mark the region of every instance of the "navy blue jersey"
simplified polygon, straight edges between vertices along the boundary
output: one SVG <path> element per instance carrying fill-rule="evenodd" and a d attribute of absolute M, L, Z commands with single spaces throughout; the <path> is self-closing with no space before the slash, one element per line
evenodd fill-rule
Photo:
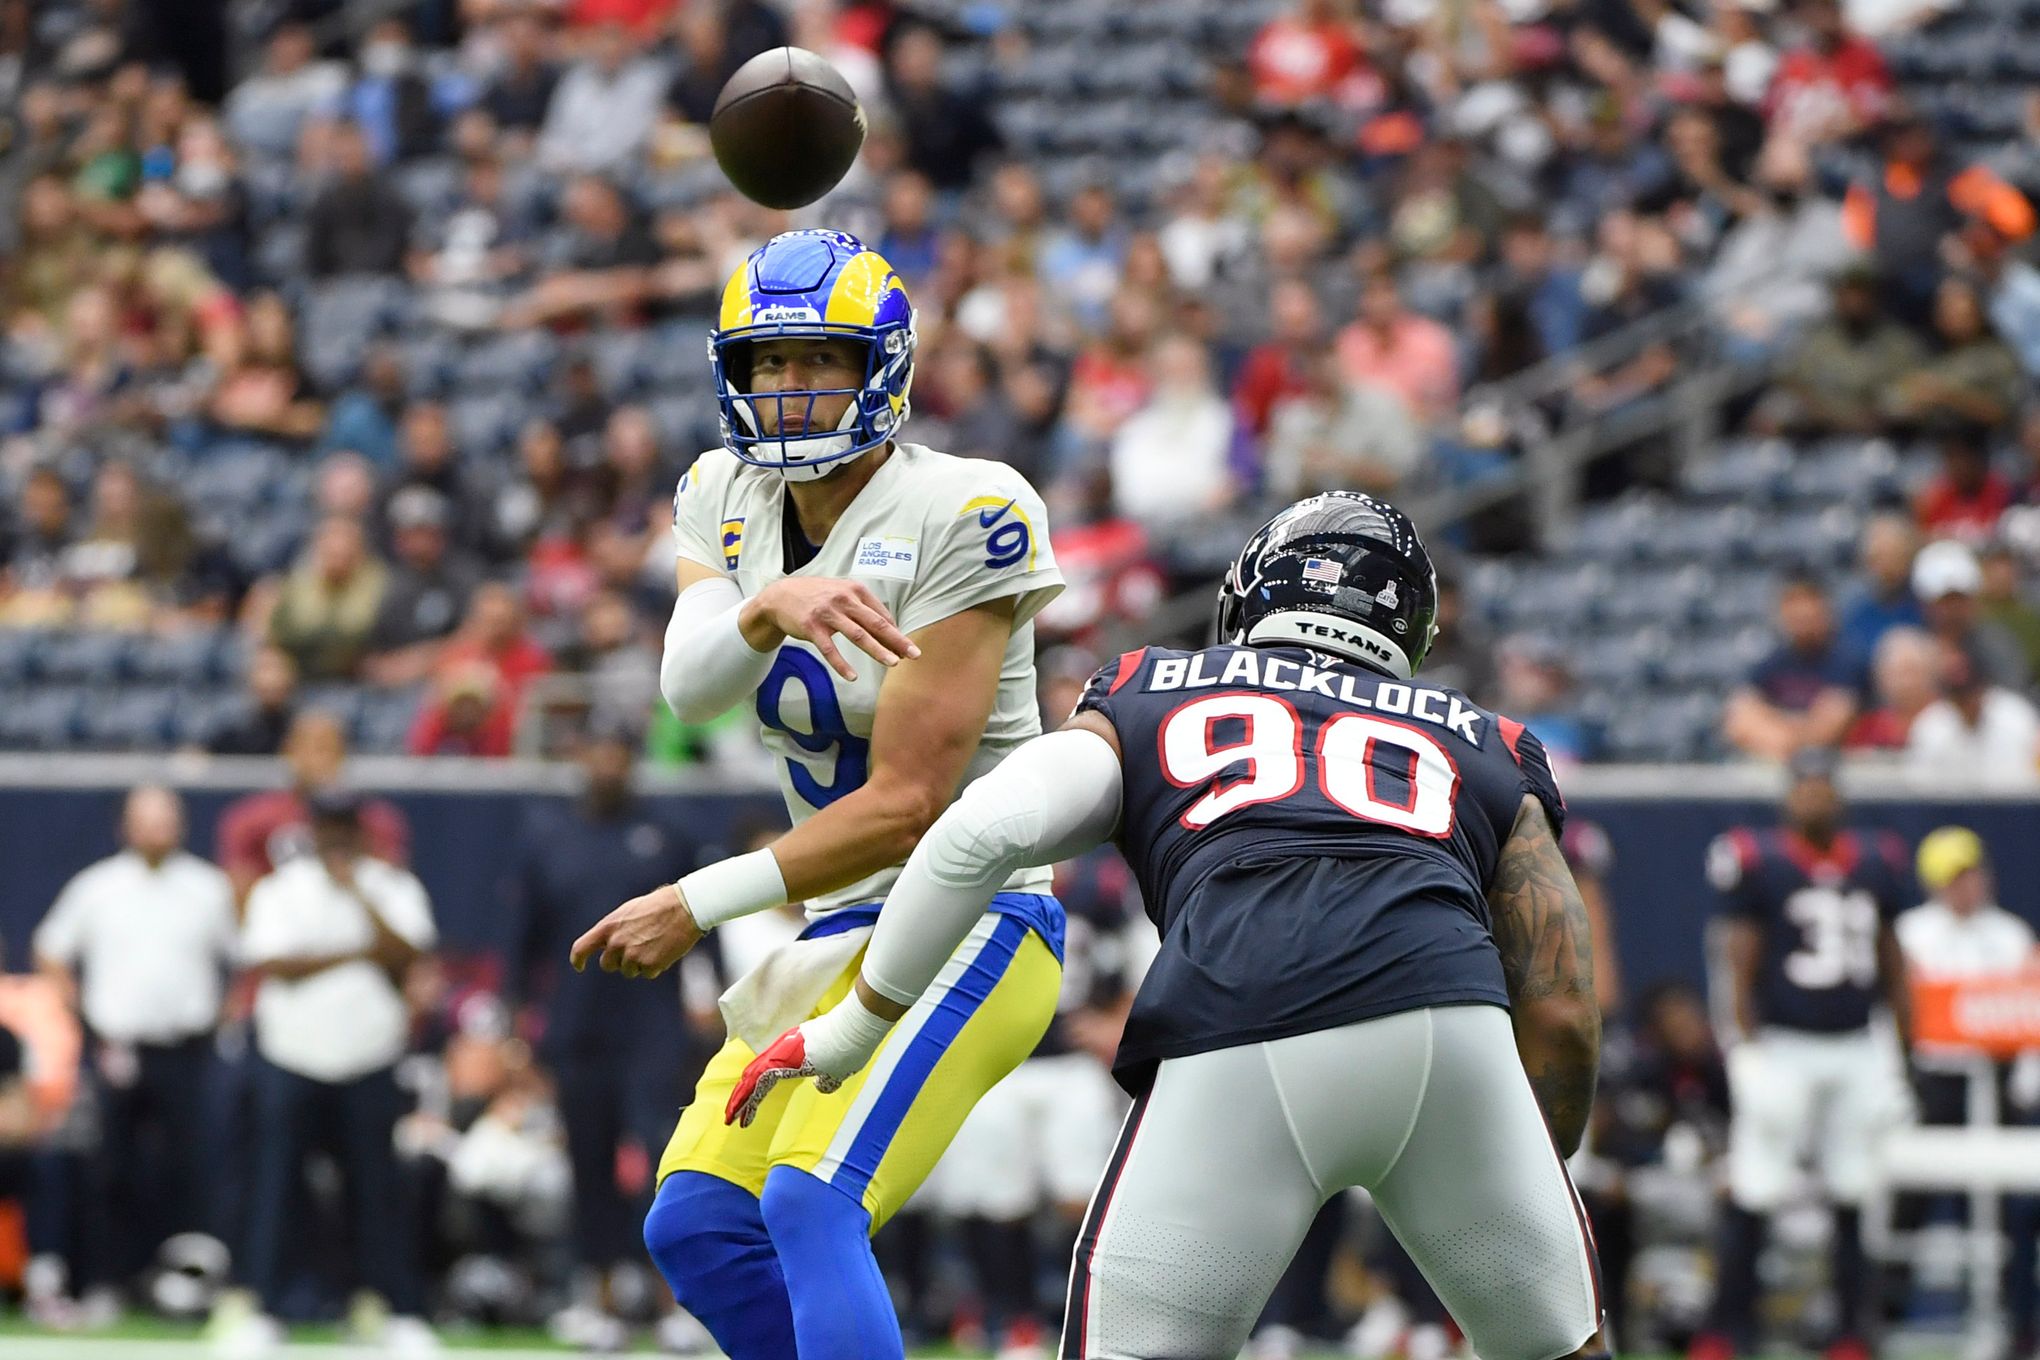
<path fill-rule="evenodd" d="M 1844 1032 L 1865 1028 L 1879 999 L 1878 934 L 1909 902 L 1905 849 L 1891 834 L 1842 831 L 1824 851 L 1787 829 L 1737 829 L 1720 836 L 1710 848 L 1706 872 L 1720 897 L 1719 916 L 1756 923 L 1763 939 L 1755 1003 L 1760 1024 L 1820 1032 Z"/>
<path fill-rule="evenodd" d="M 1490 934 L 1486 889 L 1527 792 L 1540 798 L 1558 830 L 1564 807 L 1540 744 L 1526 729 L 1443 687 L 1401 681 L 1299 648 L 1220 646 L 1193 653 L 1153 648 L 1127 654 L 1092 679 L 1076 711 L 1096 711 L 1113 724 L 1121 747 L 1125 782 L 1119 840 L 1162 941 L 1135 999 L 1115 1071 L 1137 1090 L 1159 1059 L 1299 1034 L 1433 1004 L 1508 1003 L 1501 963 Z"/>

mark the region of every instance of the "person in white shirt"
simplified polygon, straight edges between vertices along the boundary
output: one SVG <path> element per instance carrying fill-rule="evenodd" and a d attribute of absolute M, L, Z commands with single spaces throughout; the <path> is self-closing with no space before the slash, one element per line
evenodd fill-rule
<path fill-rule="evenodd" d="M 355 1285 L 380 1296 L 392 1315 L 380 1339 L 384 1351 L 397 1356 L 430 1353 L 437 1345 L 424 1321 L 412 1223 L 391 1140 L 404 1106 L 394 1069 L 407 1048 L 410 1016 L 400 983 L 412 963 L 437 942 L 428 896 L 415 875 L 364 854 L 360 794 L 330 786 L 309 799 L 314 853 L 289 860 L 257 883 L 249 895 L 241 941 L 243 961 L 261 977 L 254 1013 L 255 1046 L 261 1060 L 254 1081 L 256 1156 L 250 1175 L 245 1276 L 271 1316 L 288 1281 L 286 1242 L 295 1229 L 294 1198 L 309 1154 L 321 1144 L 333 1148 L 344 1176 Z M 276 1338 L 276 1323 L 259 1315 L 247 1323 L 244 1349 L 257 1351 Z"/>
<path fill-rule="evenodd" d="M 101 1127 L 84 1186 L 80 1291 L 118 1289 L 145 1269 L 163 1241 L 178 1233 L 211 1230 L 208 1172 L 215 1158 L 206 1112 L 213 1048 L 234 941 L 234 900 L 229 880 L 217 867 L 182 849 L 185 827 L 181 801 L 171 790 L 154 786 L 135 788 L 125 801 L 122 852 L 89 866 L 69 881 L 31 939 L 36 965 L 79 1013 L 88 1037 L 87 1068 Z"/>
<path fill-rule="evenodd" d="M 1231 406 L 1215 391 L 1204 346 L 1193 338 L 1176 334 L 1157 342 L 1149 361 L 1154 387 L 1149 402 L 1125 421 L 1111 443 L 1109 462 L 1114 512 L 1151 527 L 1174 525 L 1225 509 L 1236 494 L 1228 462 L 1235 433 Z"/>
<path fill-rule="evenodd" d="M 615 171 L 625 168 L 653 130 L 663 99 L 668 77 L 659 65 L 640 56 L 628 29 L 614 23 L 600 26 L 590 40 L 587 56 L 567 71 L 555 89 L 536 147 L 539 164 L 552 171 Z"/>
<path fill-rule="evenodd" d="M 1907 765 L 1932 776 L 2000 787 L 2040 785 L 2040 714 L 2031 702 L 2015 691 L 1988 682 L 1982 658 L 1970 647 L 1944 643 L 1941 670 L 1943 697 L 1925 708 L 1913 721 L 1907 743 Z"/>

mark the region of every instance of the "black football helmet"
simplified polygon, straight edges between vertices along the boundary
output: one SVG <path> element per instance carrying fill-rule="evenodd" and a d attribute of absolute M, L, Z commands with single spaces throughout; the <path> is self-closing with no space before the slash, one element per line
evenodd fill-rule
<path fill-rule="evenodd" d="M 1300 645 L 1351 660 L 1401 679 L 1409 679 L 1422 663 L 1436 634 L 1437 588 L 1433 564 L 1411 520 L 1390 504 L 1359 492 L 1332 491 L 1302 500 L 1277 514 L 1251 537 L 1220 582 L 1213 639 L 1219 644 Z"/>

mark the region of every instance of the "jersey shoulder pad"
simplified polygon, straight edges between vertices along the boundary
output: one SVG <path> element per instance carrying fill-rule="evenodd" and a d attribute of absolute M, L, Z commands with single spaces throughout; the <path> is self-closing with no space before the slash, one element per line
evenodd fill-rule
<path fill-rule="evenodd" d="M 1494 717 L 1495 731 L 1503 747 L 1521 772 L 1525 792 L 1534 794 L 1545 807 L 1555 835 L 1562 835 L 1565 827 L 1566 805 L 1553 773 L 1547 752 L 1535 734 L 1521 722 L 1496 713 Z"/>
<path fill-rule="evenodd" d="M 1746 828 L 1735 828 L 1716 836 L 1707 849 L 1706 872 L 1710 885 L 1720 892 L 1730 892 L 1739 888 L 1761 861 L 1761 846 L 1756 836 Z"/>
<path fill-rule="evenodd" d="M 1092 711 L 1104 712 L 1109 719 L 1108 703 L 1130 681 L 1139 674 L 1150 657 L 1165 653 L 1165 649 L 1142 647 L 1123 654 L 1102 666 L 1089 680 L 1071 715 Z"/>

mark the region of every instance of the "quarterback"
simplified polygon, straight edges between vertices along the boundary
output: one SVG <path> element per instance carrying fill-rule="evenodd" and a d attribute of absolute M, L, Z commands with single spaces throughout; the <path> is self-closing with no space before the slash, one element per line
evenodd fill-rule
<path fill-rule="evenodd" d="M 700 722 L 741 702 L 754 703 L 794 828 L 767 848 L 712 865 L 622 905 L 574 944 L 573 962 L 650 977 L 671 966 L 719 922 L 794 900 L 809 904 L 808 930 L 733 984 L 721 1002 L 730 1037 L 706 1071 L 660 1162 L 658 1196 L 644 1228 L 648 1249 L 674 1292 L 734 1360 L 877 1360 L 903 1354 L 898 1325 L 868 1239 L 925 1178 L 975 1101 L 1033 1050 L 1057 1004 L 1064 917 L 1043 868 L 1015 872 L 923 998 L 881 1044 L 872 1063 L 843 1083 L 788 1084 L 764 1101 L 746 1127 L 726 1126 L 723 1110 L 748 1062 L 784 1028 L 830 1008 L 849 991 L 880 907 L 909 852 L 961 787 L 1038 733 L 1031 618 L 1062 589 L 1039 496 L 1012 468 L 898 441 L 914 369 L 915 319 L 903 286 L 884 259 L 845 233 L 804 230 L 780 235 L 753 254 L 727 284 L 709 350 L 724 438 L 682 477 L 675 498 L 678 597 L 665 643 L 661 689 L 679 717 Z"/>

